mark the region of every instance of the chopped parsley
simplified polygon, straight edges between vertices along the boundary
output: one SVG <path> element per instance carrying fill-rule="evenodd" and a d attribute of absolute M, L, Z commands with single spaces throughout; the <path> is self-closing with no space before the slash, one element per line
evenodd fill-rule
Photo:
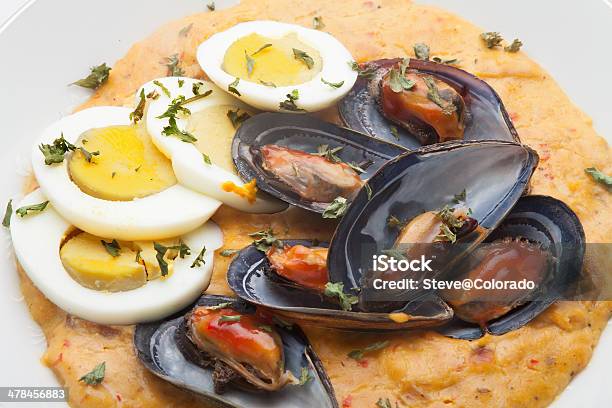
<path fill-rule="evenodd" d="M 3 218 L 2 225 L 7 228 L 10 227 L 10 222 L 12 214 L 12 199 L 10 199 L 7 204 L 4 216 Z"/>
<path fill-rule="evenodd" d="M 348 207 L 348 203 L 346 198 L 342 197 L 336 197 L 325 209 L 322 214 L 322 218 L 328 218 L 333 219 L 341 217 L 344 215 Z"/>
<path fill-rule="evenodd" d="M 191 103 L 204 98 L 207 97 L 213 93 L 212 89 L 200 94 L 196 94 L 193 96 L 189 98 L 185 99 L 181 102 L 180 103 L 181 106 Z"/>
<path fill-rule="evenodd" d="M 335 88 L 337 89 L 343 86 L 344 82 L 345 81 L 335 82 L 330 82 L 326 80 L 323 78 L 321 78 L 321 81 L 325 84 L 333 88 Z"/>
<path fill-rule="evenodd" d="M 93 156 L 99 156 L 101 152 L 97 151 L 90 152 L 83 147 L 78 147 L 77 149 L 81 152 L 85 159 L 88 163 L 92 163 Z"/>
<path fill-rule="evenodd" d="M 236 88 L 239 84 L 240 79 L 237 76 L 234 81 L 228 85 L 228 91 L 237 95 L 237 96 L 241 96 L 240 92 Z"/>
<path fill-rule="evenodd" d="M 93 370 L 82 376 L 79 380 L 89 385 L 96 385 L 101 384 L 105 377 L 105 371 L 106 365 L 104 361 L 96 366 Z"/>
<path fill-rule="evenodd" d="M 402 221 L 397 217 L 394 215 L 390 215 L 387 219 L 387 225 L 391 228 L 396 228 L 400 230 L 404 228 L 406 224 L 406 222 Z"/>
<path fill-rule="evenodd" d="M 184 76 L 185 74 L 184 70 L 180 67 L 180 60 L 178 54 L 174 54 L 164 59 L 163 63 L 167 68 L 167 76 Z"/>
<path fill-rule="evenodd" d="M 380 341 L 372 344 L 362 349 L 356 349 L 351 351 L 346 355 L 350 358 L 356 360 L 362 360 L 365 354 L 369 352 L 376 351 L 386 348 L 389 344 L 389 341 Z"/>
<path fill-rule="evenodd" d="M 486 47 L 490 49 L 495 47 L 500 46 L 503 39 L 499 32 L 485 32 L 480 35 L 480 36 L 483 42 L 485 43 Z"/>
<path fill-rule="evenodd" d="M 291 49 L 293 50 L 294 58 L 303 62 L 308 68 L 308 69 L 312 69 L 314 65 L 314 61 L 312 57 L 311 57 L 305 52 L 301 50 L 295 48 Z"/>
<path fill-rule="evenodd" d="M 107 252 L 113 257 L 117 257 L 121 254 L 121 249 L 119 244 L 115 238 L 111 242 L 107 242 L 101 239 L 101 243 Z"/>
<path fill-rule="evenodd" d="M 243 122 L 251 117 L 251 116 L 248 112 L 244 112 L 240 113 L 240 109 L 232 110 L 231 109 L 227 111 L 227 116 L 231 122 L 234 128 L 238 128 L 242 123 Z"/>
<path fill-rule="evenodd" d="M 455 112 L 457 108 L 453 103 L 442 98 L 440 94 L 439 90 L 433 78 L 429 76 L 423 76 L 422 78 L 428 88 L 427 98 L 440 107 L 445 115 L 451 115 Z"/>
<path fill-rule="evenodd" d="M 165 95 L 169 98 L 171 97 L 170 91 L 165 86 L 164 84 L 157 80 L 154 80 L 153 83 L 154 84 L 160 88 Z"/>
<path fill-rule="evenodd" d="M 219 317 L 219 322 L 239 322 L 241 319 L 241 315 L 223 315 Z"/>
<path fill-rule="evenodd" d="M 187 37 L 188 33 L 189 33 L 193 26 L 193 23 L 190 24 L 184 27 L 179 31 L 178 35 L 181 37 Z"/>
<path fill-rule="evenodd" d="M 144 110 L 146 102 L 146 97 L 144 91 L 144 89 L 141 89 L 139 97 L 140 98 L 139 102 L 137 106 L 133 112 L 131 112 L 129 117 L 131 121 L 135 124 L 137 124 L 142 118 L 144 114 Z"/>
<path fill-rule="evenodd" d="M 230 257 L 239 252 L 241 250 L 235 249 L 225 249 L 221 251 L 220 250 L 220 255 L 224 257 Z"/>
<path fill-rule="evenodd" d="M 162 276 L 166 276 L 168 273 L 168 264 L 164 257 L 168 250 L 177 250 L 179 258 L 183 258 L 191 253 L 191 251 L 189 247 L 181 241 L 180 241 L 179 245 L 171 246 L 167 247 L 154 241 L 154 248 L 156 252 L 156 259 L 160 268 L 161 274 Z"/>
<path fill-rule="evenodd" d="M 299 381 L 299 385 L 302 386 L 306 384 L 310 381 L 314 379 L 313 375 L 310 372 L 309 368 L 307 367 L 301 367 L 301 369 Z"/>
<path fill-rule="evenodd" d="M 599 183 L 605 186 L 609 189 L 612 185 L 612 176 L 609 176 L 605 174 L 599 170 L 595 167 L 585 168 L 585 173 L 589 174 L 595 182 Z"/>
<path fill-rule="evenodd" d="M 288 111 L 304 111 L 303 109 L 299 108 L 295 102 L 299 99 L 299 90 L 295 89 L 285 96 L 288 98 L 284 101 L 280 102 L 279 107 L 281 109 Z"/>
<path fill-rule="evenodd" d="M 399 131 L 398 133 L 398 128 L 395 126 L 390 126 L 390 131 L 392 136 L 398 141 L 400 140 Z"/>
<path fill-rule="evenodd" d="M 90 68 L 90 74 L 86 77 L 82 79 L 76 81 L 71 84 L 90 89 L 96 89 L 108 80 L 110 72 L 112 68 L 108 67 L 105 62 L 103 64 L 96 66 Z"/>
<path fill-rule="evenodd" d="M 509 45 L 504 47 L 504 51 L 512 53 L 514 53 L 518 52 L 521 48 L 523 44 L 519 39 L 514 39 L 512 43 Z"/>
<path fill-rule="evenodd" d="M 215 11 L 216 8 L 215 3 L 213 0 L 212 2 L 208 3 L 207 6 L 208 10 L 213 11 Z"/>
<path fill-rule="evenodd" d="M 415 43 L 413 47 L 414 52 L 417 59 L 428 61 L 430 57 L 430 49 L 428 45 L 423 43 Z"/>
<path fill-rule="evenodd" d="M 374 66 L 365 65 L 363 66 L 354 61 L 349 61 L 348 64 L 349 66 L 352 70 L 357 72 L 359 76 L 364 78 L 369 79 L 373 78 L 377 70 L 378 69 Z"/>
<path fill-rule="evenodd" d="M 253 56 L 266 49 L 272 46 L 272 44 L 270 43 L 266 43 L 250 55 L 252 55 Z"/>
<path fill-rule="evenodd" d="M 176 121 L 177 115 L 181 114 L 188 115 L 192 112 L 187 108 L 182 105 L 187 102 L 187 101 L 183 95 L 179 95 L 178 97 L 172 100 L 167 109 L 163 114 L 157 117 L 159 119 L 168 118 L 168 126 L 164 127 L 162 134 L 169 136 L 173 136 L 178 138 L 184 142 L 193 143 L 198 140 L 191 133 L 179 129 Z M 199 97 L 203 95 L 196 95 Z"/>
<path fill-rule="evenodd" d="M 280 248 L 282 247 L 282 242 L 275 237 L 273 229 L 270 228 L 266 230 L 263 230 L 248 234 L 248 236 L 254 238 L 253 244 L 258 250 L 262 252 L 266 252 L 273 246 Z"/>
<path fill-rule="evenodd" d="M 321 16 L 317 16 L 313 17 L 313 28 L 317 30 L 321 30 L 321 29 L 325 28 L 325 24 L 324 24 Z"/>
<path fill-rule="evenodd" d="M 232 302 L 223 302 L 213 306 L 206 306 L 207 309 L 212 310 L 218 310 L 226 308 L 231 306 L 232 304 Z"/>
<path fill-rule="evenodd" d="M 325 287 L 324 295 L 333 298 L 337 298 L 340 303 L 341 309 L 345 311 L 351 311 L 354 304 L 358 303 L 358 298 L 352 294 L 348 294 L 344 293 L 344 286 L 342 282 L 335 282 L 337 283 L 328 282 Z"/>
<path fill-rule="evenodd" d="M 178 83 L 178 87 L 181 88 L 182 88 L 182 85 L 183 87 L 185 81 L 182 79 L 180 79 L 176 82 Z"/>
<path fill-rule="evenodd" d="M 44 201 L 44 202 L 37 204 L 30 205 L 24 206 L 21 207 L 16 210 L 16 214 L 20 216 L 20 217 L 24 217 L 32 212 L 37 212 L 39 213 L 43 211 L 47 206 L 49 202 L 50 201 Z"/>
<path fill-rule="evenodd" d="M 260 83 L 265 86 L 276 88 L 278 86 L 272 82 L 265 81 L 261 80 L 259 80 Z"/>
<path fill-rule="evenodd" d="M 389 399 L 390 398 L 385 398 L 384 400 L 381 398 L 380 397 L 376 403 L 376 407 L 379 408 L 393 408 Z"/>
<path fill-rule="evenodd" d="M 212 162 L 210 158 L 207 154 L 203 153 L 202 154 L 203 160 L 206 164 L 211 165 L 212 165 Z"/>
<path fill-rule="evenodd" d="M 448 59 L 443 59 L 439 57 L 433 57 L 432 60 L 433 61 L 437 63 L 444 64 L 453 65 L 451 64 L 456 64 L 460 61 L 456 58 Z"/>
<path fill-rule="evenodd" d="M 453 203 L 457 204 L 466 202 L 467 196 L 466 190 L 465 188 L 459 193 L 454 195 L 453 199 Z"/>
<path fill-rule="evenodd" d="M 369 184 L 366 182 L 364 185 L 367 195 L 368 201 L 370 201 L 373 193 L 371 188 Z"/>
<path fill-rule="evenodd" d="M 202 249 L 199 253 L 193 262 L 190 267 L 192 268 L 199 267 L 205 264 L 204 256 L 206 251 L 206 247 L 204 245 Z"/>
<path fill-rule="evenodd" d="M 437 236 L 435 240 L 436 242 L 445 241 L 455 243 L 457 238 L 455 233 L 453 232 L 462 227 L 465 222 L 459 218 L 453 213 L 455 209 L 448 206 L 446 206 L 435 215 L 442 221 L 442 225 L 440 227 L 440 232 Z"/>
<path fill-rule="evenodd" d="M 343 160 L 335 154 L 340 151 L 344 148 L 341 146 L 331 148 L 326 144 L 322 144 L 317 147 L 317 153 L 314 153 L 314 155 L 320 156 L 333 163 L 339 163 Z"/>
<path fill-rule="evenodd" d="M 402 73 L 400 69 L 394 68 L 390 71 L 389 78 L 389 85 L 392 91 L 396 93 L 399 93 L 405 90 L 411 90 L 415 85 L 415 81 L 406 78 L 404 74 Z"/>
<path fill-rule="evenodd" d="M 62 163 L 64 159 L 65 154 L 70 151 L 74 151 L 76 148 L 76 146 L 65 140 L 62 132 L 60 137 L 54 140 L 53 144 L 40 144 L 39 149 L 42 153 L 45 159 L 45 164 L 48 165 Z"/>
<path fill-rule="evenodd" d="M 200 87 L 201 87 L 205 84 L 202 82 L 194 82 L 192 86 L 192 93 L 195 95 L 199 95 L 200 93 Z"/>

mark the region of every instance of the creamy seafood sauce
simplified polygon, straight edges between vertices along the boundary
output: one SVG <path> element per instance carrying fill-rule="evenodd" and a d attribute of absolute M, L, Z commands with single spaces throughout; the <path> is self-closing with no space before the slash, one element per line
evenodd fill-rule
<path fill-rule="evenodd" d="M 479 38 L 480 29 L 445 11 L 413 4 L 403 0 L 376 1 L 348 0 L 341 4 L 320 0 L 301 2 L 274 0 L 249 0 L 232 9 L 199 14 L 166 25 L 132 48 L 114 67 L 110 79 L 85 106 L 121 104 L 129 99 L 142 83 L 166 73 L 166 67 L 158 61 L 177 52 L 187 76 L 202 76 L 194 56 L 197 45 L 213 33 L 247 20 L 268 19 L 298 23 L 311 28 L 314 16 L 320 16 L 327 30 L 347 46 L 359 61 L 413 54 L 412 45 L 416 42 L 429 43 L 433 55 L 460 59 L 459 66 L 485 79 L 500 93 L 524 142 L 538 151 L 541 161 L 532 181 L 532 193 L 552 195 L 568 203 L 581 219 L 589 242 L 612 242 L 612 219 L 607 215 L 612 203 L 611 195 L 585 175 L 583 168 L 597 166 L 608 174 L 612 172 L 609 146 L 594 132 L 590 118 L 576 108 L 548 74 L 522 53 L 513 54 L 485 49 Z M 500 337 L 488 336 L 473 342 L 454 340 L 427 331 L 386 335 L 360 335 L 306 327 L 307 333 L 324 363 L 342 407 L 373 407 L 380 398 L 388 398 L 393 405 L 423 407 L 450 406 L 547 406 L 587 363 L 612 310 L 611 302 L 563 303 L 555 305 L 526 327 Z M 21 271 L 23 294 L 34 318 L 42 327 L 47 337 L 48 349 L 42 360 L 70 390 L 70 405 L 82 407 L 118 406 L 181 407 L 206 406 L 200 399 L 155 377 L 140 365 L 133 352 L 132 339 L 133 327 L 102 326 L 71 317 L 45 299 Z M 249 243 L 248 233 L 271 226 L 283 237 L 329 239 L 334 224 L 321 222 L 319 217 L 294 209 L 281 214 L 266 216 L 244 214 L 223 206 L 213 219 L 225 230 L 225 248 L 239 248 Z M 231 294 L 225 282 L 225 273 L 230 259 L 216 254 L 214 274 L 209 293 Z M 106 361 L 106 378 L 100 386 L 90 387 L 77 380 L 101 361 Z M 389 346 L 358 361 L 348 358 L 345 354 L 384 338 L 390 341 Z M 591 253 L 585 262 L 588 272 L 597 272 L 598 260 Z M 326 119 L 337 120 L 334 109 L 322 114 Z M 178 36 L 179 31 L 193 22 L 187 36 Z"/>

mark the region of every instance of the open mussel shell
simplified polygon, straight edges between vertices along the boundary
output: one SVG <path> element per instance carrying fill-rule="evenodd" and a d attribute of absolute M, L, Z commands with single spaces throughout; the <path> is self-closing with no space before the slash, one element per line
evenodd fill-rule
<path fill-rule="evenodd" d="M 341 310 L 337 303 L 318 292 L 298 286 L 276 276 L 272 271 L 266 254 L 258 250 L 253 244 L 238 252 L 229 267 L 227 274 L 228 284 L 238 297 L 247 302 L 270 309 L 278 316 L 323 327 L 360 331 L 384 331 L 440 325 L 450 320 L 453 316 L 452 309 L 438 298 L 428 300 L 423 299 L 418 302 L 406 303 L 398 311 L 405 313 L 408 319 L 401 323 L 394 321 L 388 313 L 369 313 Z M 326 247 L 328 244 L 307 240 L 283 240 L 281 244 L 290 246 L 297 245 Z"/>
<path fill-rule="evenodd" d="M 317 153 L 319 146 L 327 145 L 331 149 L 342 147 L 335 153 L 343 163 L 352 163 L 366 170 L 358 175 L 361 180 L 367 180 L 387 161 L 405 152 L 404 148 L 318 119 L 308 115 L 279 113 L 262 113 L 251 118 L 243 123 L 236 133 L 232 145 L 232 154 L 237 171 L 244 181 L 256 180 L 258 188 L 290 204 L 309 210 L 322 213 L 331 201 L 325 202 L 303 198 L 263 167 L 261 156 L 258 152 L 262 146 L 274 145 L 310 153 Z M 299 166 L 295 171 L 300 172 Z"/>
<path fill-rule="evenodd" d="M 501 335 L 524 326 L 544 311 L 557 300 L 571 298 L 581 277 L 585 247 L 585 235 L 579 219 L 567 205 L 556 199 L 546 196 L 525 196 L 519 200 L 505 220 L 487 237 L 486 244 L 507 238 L 523 239 L 539 245 L 551 254 L 553 261 L 543 273 L 548 274 L 543 280 L 543 287 L 537 288 L 530 301 L 514 309 L 495 320 L 487 323 L 486 332 L 495 335 Z M 450 337 L 464 339 L 477 339 L 484 335 L 486 331 L 477 325 L 465 322 L 455 318 L 452 322 L 439 329 L 440 333 Z"/>
<path fill-rule="evenodd" d="M 345 288 L 361 288 L 360 293 L 352 292 L 360 296 L 377 292 L 366 284 L 374 256 L 394 247 L 401 230 L 388 223 L 392 216 L 406 223 L 425 212 L 437 211 L 452 203 L 456 196 L 465 190 L 465 206 L 471 210 L 471 217 L 478 221 L 478 228 L 451 246 L 449 256 L 445 256 L 444 266 L 422 277 L 434 278 L 441 275 L 463 256 L 469 253 L 492 232 L 510 211 L 523 193 L 538 163 L 538 157 L 535 151 L 516 143 L 495 141 L 439 143 L 405 154 L 385 164 L 368 182 L 370 188 L 361 189 L 339 223 L 330 244 L 328 263 L 330 281 L 343 283 Z M 422 293 L 408 290 L 400 293 L 401 301 L 411 300 Z M 366 310 L 379 310 L 366 306 Z"/>
<path fill-rule="evenodd" d="M 432 76 L 448 84 L 457 90 L 466 103 L 468 115 L 463 140 L 486 140 L 519 141 L 519 137 L 499 96 L 486 82 L 463 70 L 452 66 L 423 60 L 410 59 L 409 68 Z M 409 149 L 419 148 L 421 144 L 416 136 L 385 118 L 380 111 L 378 98 L 373 94 L 371 81 L 378 81 L 382 75 L 378 72 L 370 79 L 359 77 L 353 88 L 339 104 L 340 117 L 348 127 L 362 133 L 368 134 L 377 138 L 399 144 Z M 387 70 L 399 63 L 401 59 L 383 59 L 369 62 L 365 64 L 369 69 Z"/>
<path fill-rule="evenodd" d="M 199 395 L 206 401 L 216 407 L 243 408 L 304 408 L 313 406 L 331 408 L 337 408 L 338 406 L 332 385 L 324 370 L 321 362 L 313 350 L 303 332 L 296 326 L 286 327 L 274 326 L 282 339 L 285 361 L 285 368 L 291 371 L 296 378 L 300 378 L 302 367 L 308 367 L 309 373 L 312 379 L 303 385 L 287 385 L 277 392 L 251 392 L 232 386 L 224 394 L 215 394 L 211 369 L 203 368 L 191 359 L 189 353 L 184 352 L 182 344 L 184 325 L 184 314 L 178 314 L 162 321 L 137 325 L 134 334 L 134 344 L 137 356 L 147 369 L 159 377 L 181 388 L 187 389 Z M 231 301 L 231 307 L 243 313 L 253 313 L 255 308 L 237 299 L 222 296 L 204 295 L 192 306 L 214 306 Z"/>

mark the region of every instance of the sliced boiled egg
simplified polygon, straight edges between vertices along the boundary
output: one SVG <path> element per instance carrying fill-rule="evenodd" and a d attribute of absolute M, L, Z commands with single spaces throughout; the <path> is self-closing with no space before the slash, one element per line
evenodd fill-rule
<path fill-rule="evenodd" d="M 189 78 L 177 77 L 166 77 L 146 83 L 137 94 L 137 100 L 143 94 L 156 96 L 149 101 L 145 119 L 148 132 L 157 148 L 171 160 L 174 173 L 179 183 L 241 211 L 256 213 L 270 213 L 282 211 L 287 205 L 258 191 L 254 180 L 244 183 L 238 176 L 233 163 L 231 147 L 236 127 L 250 116 L 250 109 L 237 99 L 222 91 L 212 83 Z"/>
<path fill-rule="evenodd" d="M 40 187 L 57 212 L 69 222 L 81 230 L 100 237 L 128 240 L 158 239 L 180 235 L 196 228 L 210 218 L 221 204 L 216 200 L 198 193 L 178 183 L 170 162 L 152 143 L 144 125 L 131 123 L 130 117 L 131 109 L 119 107 L 94 107 L 63 118 L 46 129 L 32 152 L 33 170 Z"/>
<path fill-rule="evenodd" d="M 232 93 L 248 104 L 263 110 L 274 111 L 318 111 L 333 105 L 351 89 L 358 75 L 349 65 L 353 58 L 348 50 L 336 39 L 328 33 L 291 24 L 269 21 L 252 21 L 238 24 L 225 31 L 213 35 L 200 45 L 197 52 L 197 59 L 202 68 L 211 80 L 222 89 Z"/>
<path fill-rule="evenodd" d="M 130 242 L 104 239 L 76 229 L 56 211 L 50 202 L 43 211 L 29 214 L 23 217 L 13 213 L 10 225 L 11 236 L 16 255 L 25 272 L 37 287 L 48 299 L 67 312 L 87 320 L 103 324 L 132 324 L 160 319 L 182 309 L 194 301 L 208 287 L 213 268 L 213 252 L 223 245 L 223 235 L 218 226 L 210 221 L 186 234 L 161 241 L 140 241 Z M 39 188 L 26 196 L 19 205 L 24 206 L 41 203 L 48 200 Z M 160 254 L 161 261 L 156 259 L 156 254 Z M 158 252 L 159 246 L 166 251 Z"/>

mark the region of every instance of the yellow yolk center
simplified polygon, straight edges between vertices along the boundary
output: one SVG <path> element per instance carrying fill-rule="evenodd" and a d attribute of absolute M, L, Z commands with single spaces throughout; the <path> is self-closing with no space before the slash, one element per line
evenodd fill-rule
<path fill-rule="evenodd" d="M 234 165 L 231 153 L 231 147 L 233 138 L 236 131 L 232 122 L 228 117 L 228 112 L 237 110 L 236 106 L 226 105 L 217 105 L 208 107 L 200 111 L 194 112 L 190 115 L 186 130 L 198 139 L 194 144 L 198 150 L 209 157 L 211 162 L 230 172 L 237 174 Z M 237 115 L 243 114 L 244 110 L 238 110 Z"/>
<path fill-rule="evenodd" d="M 131 125 L 91 129 L 83 133 L 76 145 L 83 148 L 89 152 L 99 152 L 99 155 L 91 156 L 91 161 L 87 161 L 87 156 L 80 150 L 74 151 L 68 161 L 68 167 L 71 178 L 84 193 L 101 199 L 117 201 L 127 201 L 157 193 L 175 184 L 176 180 L 170 162 L 153 144 L 144 127 Z"/>
<path fill-rule="evenodd" d="M 121 241 L 117 242 L 119 250 L 115 257 L 106 249 L 102 241 L 112 245 L 112 240 L 108 240 L 83 232 L 71 233 L 60 249 L 60 258 L 64 267 L 74 280 L 83 286 L 94 290 L 115 292 L 131 290 L 144 285 L 147 281 L 162 277 L 161 269 L 157 260 L 153 242 L 149 241 L 139 241 L 131 242 Z M 163 258 L 168 264 L 168 277 L 173 273 L 173 261 L 179 253 L 175 250 L 168 250 Z M 179 240 L 164 240 L 158 242 L 167 247 L 178 245 Z"/>
<path fill-rule="evenodd" d="M 253 33 L 237 40 L 227 49 L 223 62 L 223 69 L 230 75 L 245 80 L 258 83 L 274 84 L 276 86 L 286 86 L 302 84 L 312 79 L 321 71 L 322 61 L 318 51 L 300 41 L 295 33 L 292 33 L 280 38 L 269 38 Z M 295 56 L 294 49 L 306 53 L 312 60 L 311 68 L 301 59 Z M 270 43 L 269 47 L 261 48 Z M 251 64 L 252 69 L 248 70 Z"/>

